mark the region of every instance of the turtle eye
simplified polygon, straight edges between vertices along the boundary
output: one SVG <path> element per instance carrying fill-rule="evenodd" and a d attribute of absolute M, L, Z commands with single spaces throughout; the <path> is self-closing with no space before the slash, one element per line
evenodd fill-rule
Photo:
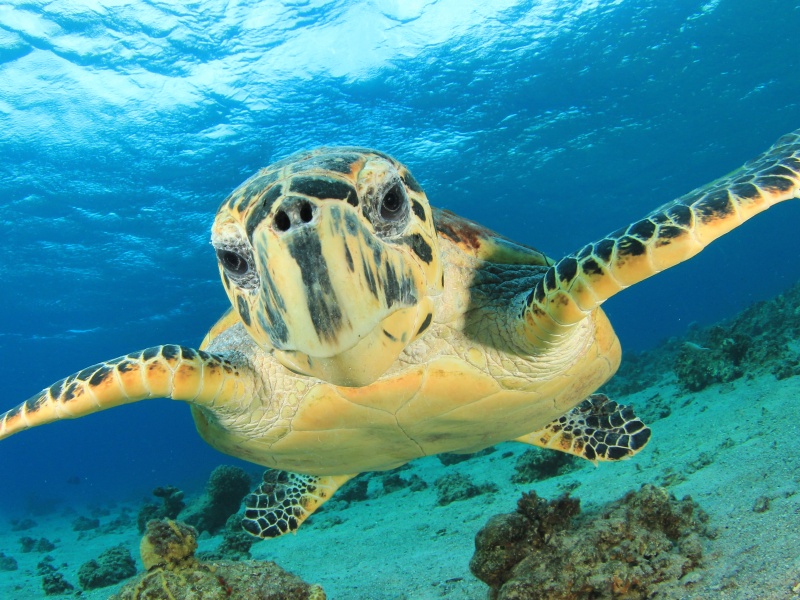
<path fill-rule="evenodd" d="M 405 195 L 402 190 L 399 183 L 397 183 L 389 189 L 382 199 L 380 206 L 380 217 L 387 221 L 396 221 L 403 217 L 405 213 L 403 209 L 405 204 Z"/>
<path fill-rule="evenodd" d="M 218 249 L 216 253 L 219 260 L 225 270 L 231 274 L 237 276 L 241 276 L 247 273 L 249 269 L 249 265 L 246 258 L 234 251 L 223 249 Z"/>

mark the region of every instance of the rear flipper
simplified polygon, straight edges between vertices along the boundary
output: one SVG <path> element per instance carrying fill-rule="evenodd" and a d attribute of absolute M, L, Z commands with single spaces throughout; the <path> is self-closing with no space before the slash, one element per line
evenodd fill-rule
<path fill-rule="evenodd" d="M 274 538 L 289 532 L 295 532 L 308 517 L 354 475 L 328 476 L 312 476 L 271 469 L 264 472 L 262 484 L 244 499 L 245 515 L 242 521 L 243 528 L 252 535 L 262 538 Z"/>
<path fill-rule="evenodd" d="M 651 431 L 634 413 L 630 406 L 620 405 L 602 394 L 593 394 L 563 416 L 539 430 L 516 439 L 516 441 L 571 454 L 590 460 L 595 464 L 599 461 L 613 461 L 628 458 L 643 448 L 650 439 Z"/>

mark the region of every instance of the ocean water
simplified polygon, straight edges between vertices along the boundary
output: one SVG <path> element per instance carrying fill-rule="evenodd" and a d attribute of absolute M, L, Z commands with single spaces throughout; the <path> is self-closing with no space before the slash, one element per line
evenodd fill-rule
<path fill-rule="evenodd" d="M 209 240 L 209 228 L 221 199 L 256 169 L 299 149 L 344 144 L 377 147 L 407 164 L 436 206 L 449 208 L 556 258 L 641 216 L 658 205 L 730 171 L 800 125 L 800 78 L 796 65 L 800 4 L 795 0 L 541 0 L 396 0 L 131 2 L 126 1 L 0 1 L 0 358 L 4 411 L 56 380 L 98 361 L 160 343 L 195 345 L 227 306 Z M 159 484 L 199 487 L 216 464 L 236 462 L 209 449 L 196 435 L 187 407 L 160 399 L 32 430 L 0 443 L 4 481 L 0 494 L 0 510 L 8 515 L 47 498 L 96 500 L 137 498 Z M 626 349 L 643 350 L 695 323 L 711 323 L 800 280 L 799 205 L 778 206 L 710 247 L 695 259 L 613 298 L 605 306 Z"/>

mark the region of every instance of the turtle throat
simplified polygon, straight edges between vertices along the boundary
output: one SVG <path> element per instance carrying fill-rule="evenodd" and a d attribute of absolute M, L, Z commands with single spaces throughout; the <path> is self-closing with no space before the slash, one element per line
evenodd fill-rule
<path fill-rule="evenodd" d="M 314 357 L 298 351 L 274 350 L 274 356 L 287 368 L 298 373 L 318 378 L 333 384 L 348 387 L 360 387 L 371 384 L 386 372 L 411 341 L 421 334 L 425 323 L 430 320 L 432 302 L 426 298 L 417 305 L 397 310 L 382 320 L 370 331 L 359 339 L 353 346 L 334 355 L 325 357 Z"/>

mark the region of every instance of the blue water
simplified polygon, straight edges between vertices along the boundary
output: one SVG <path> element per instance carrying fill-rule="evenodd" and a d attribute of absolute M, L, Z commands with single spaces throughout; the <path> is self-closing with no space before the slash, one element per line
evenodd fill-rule
<path fill-rule="evenodd" d="M 253 171 L 293 151 L 318 145 L 353 144 L 380 148 L 408 164 L 435 205 L 446 207 L 557 257 L 738 166 L 800 124 L 800 78 L 796 64 L 800 6 L 796 0 L 567 0 L 223 1 L 118 3 L 63 1 L 0 2 L 0 361 L 3 380 L 2 409 L 9 408 L 53 381 L 100 360 L 159 343 L 196 345 L 226 306 L 207 232 L 223 196 Z M 4 479 L 0 507 L 14 511 L 36 497 L 122 498 L 145 493 L 156 485 L 198 486 L 223 458 L 199 441 L 185 405 L 155 400 L 25 432 L 0 444 Z M 612 299 L 605 306 L 626 349 L 647 349 L 666 336 L 682 333 L 691 322 L 709 323 L 777 293 L 800 278 L 799 205 L 777 207 L 708 249 L 698 258 Z M 77 475 L 80 486 L 65 483 Z"/>

